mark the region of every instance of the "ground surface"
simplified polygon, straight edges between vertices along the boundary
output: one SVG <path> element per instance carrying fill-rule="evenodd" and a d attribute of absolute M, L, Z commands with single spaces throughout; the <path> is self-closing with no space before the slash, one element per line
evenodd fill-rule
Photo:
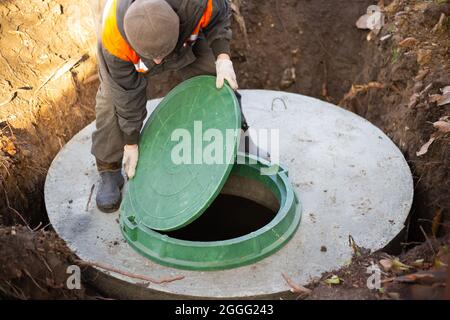
<path fill-rule="evenodd" d="M 381 128 L 402 150 L 414 173 L 416 197 L 408 228 L 397 244 L 411 243 L 395 249 L 408 249 L 416 242 L 426 241 L 421 228 L 428 234 L 426 243 L 398 257 L 410 264 L 425 259 L 418 269 L 437 269 L 446 261 L 444 244 L 434 238 L 448 234 L 448 220 L 450 212 L 450 135 L 438 134 L 432 123 L 450 114 L 450 104 L 438 107 L 435 99 L 441 88 L 450 85 L 449 28 L 450 4 L 444 0 L 403 0 L 385 1 L 386 24 L 379 35 L 367 42 L 366 37 L 368 32 L 356 29 L 355 22 L 374 1 L 362 0 L 343 1 L 333 0 L 277 0 L 271 1 L 235 0 L 235 13 L 233 55 L 241 87 L 284 90 L 314 96 L 340 105 L 363 116 Z M 52 159 L 65 142 L 94 118 L 94 98 L 98 83 L 95 78 L 95 27 L 88 4 L 83 1 L 49 0 L 3 1 L 0 5 L 0 192 L 0 222 L 5 225 L 23 224 L 33 228 L 46 226 L 47 219 L 43 203 L 43 182 Z M 425 290 L 395 281 L 397 295 L 367 290 L 363 284 L 367 280 L 366 267 L 371 260 L 379 264 L 381 256 L 362 254 L 349 268 L 334 272 L 345 281 L 337 285 L 315 284 L 310 298 L 413 298 Z M 0 244 L 3 248 L 15 248 L 0 256 L 0 264 L 12 266 L 7 270 L 20 270 L 32 262 L 30 254 L 20 255 L 24 249 L 23 242 L 14 240 L 19 235 L 29 239 L 39 238 L 49 246 L 57 240 L 50 227 L 31 235 L 28 227 L 17 229 L 16 235 L 11 235 L 11 226 L 1 228 Z M 0 275 L 1 294 L 10 297 L 46 297 L 39 288 L 44 286 L 38 268 L 26 268 L 32 277 L 23 272 L 11 272 L 1 268 Z M 153 79 L 149 91 L 152 97 L 161 96 L 177 83 L 176 75 L 170 74 Z M 426 153 L 420 156 L 415 155 L 432 136 L 436 137 Z M 404 268 L 394 273 L 414 273 L 414 268 Z M 54 294 L 49 291 L 48 297 L 64 297 L 64 293 Z M 96 8 L 101 1 L 92 0 L 91 7 Z M 54 276 L 53 282 L 61 284 L 62 278 Z M 426 286 L 434 288 L 442 286 L 427 282 Z M 390 271 L 382 277 L 392 278 Z M 414 289 L 409 296 L 403 292 Z M 431 251 L 431 241 L 436 247 Z"/>

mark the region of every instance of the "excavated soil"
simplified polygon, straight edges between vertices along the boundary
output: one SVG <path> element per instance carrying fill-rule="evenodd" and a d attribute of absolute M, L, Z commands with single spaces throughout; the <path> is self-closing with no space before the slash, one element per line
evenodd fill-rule
<path fill-rule="evenodd" d="M 441 88 L 450 85 L 449 28 L 450 4 L 445 1 L 404 0 L 380 1 L 386 15 L 386 23 L 380 34 L 366 40 L 368 31 L 356 29 L 355 23 L 368 6 L 379 1 L 357 0 L 343 2 L 336 0 L 275 0 L 271 1 L 233 0 L 234 13 L 232 54 L 241 88 L 281 90 L 304 94 L 335 103 L 364 117 L 382 129 L 401 149 L 411 167 L 415 181 L 415 201 L 406 231 L 397 242 L 401 261 L 411 264 L 423 259 L 421 266 L 401 271 L 407 273 L 422 271 L 439 272 L 446 258 L 445 238 L 435 239 L 448 234 L 450 207 L 450 135 L 436 133 L 433 123 L 450 114 L 450 104 L 438 107 L 435 99 Z M 51 161 L 64 144 L 77 132 L 94 119 L 95 92 L 98 86 L 95 68 L 95 23 L 102 0 L 80 1 L 56 0 L 3 1 L 0 6 L 0 184 L 0 253 L 0 285 L 0 294 L 7 298 L 86 298 L 96 294 L 65 289 L 66 269 L 75 259 L 48 225 L 43 199 L 43 184 Z M 365 286 L 367 265 L 387 258 L 380 253 L 373 254 L 355 250 L 355 259 L 348 267 L 325 275 L 311 284 L 310 299 L 338 299 L 416 298 L 412 289 L 424 291 L 398 281 L 389 281 L 384 285 L 386 290 L 371 291 Z M 148 91 L 152 98 L 165 95 L 179 80 L 175 72 L 151 78 Z M 416 154 L 433 134 L 436 138 L 426 153 L 420 156 Z M 344 281 L 334 285 L 323 282 L 334 275 Z M 399 272 L 388 271 L 382 276 L 390 278 L 400 276 Z M 442 297 L 442 292 L 438 290 L 427 297 Z M 10 227 L 18 223 L 23 227 Z M 418 243 L 424 243 L 408 251 Z"/>
<path fill-rule="evenodd" d="M 42 230 L 31 232 L 26 228 L 22 226 L 13 227 L 0 227 L 0 246 L 2 269 L 0 273 L 0 297 L 6 298 L 23 299 L 85 299 L 89 297 L 84 286 L 77 290 L 71 290 L 67 288 L 66 283 L 68 276 L 67 270 L 69 266 L 74 265 L 75 256 L 67 248 L 64 242 L 53 232 L 49 232 Z"/>

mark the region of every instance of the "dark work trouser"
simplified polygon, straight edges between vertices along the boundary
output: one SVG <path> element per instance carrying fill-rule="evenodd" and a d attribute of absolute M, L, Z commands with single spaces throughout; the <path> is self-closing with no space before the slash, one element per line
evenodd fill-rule
<path fill-rule="evenodd" d="M 123 155 L 124 140 L 123 135 L 120 129 L 114 106 L 110 98 L 101 88 L 102 84 L 101 83 L 96 97 L 96 130 L 93 134 L 92 154 L 96 157 L 98 170 L 100 171 L 111 170 L 116 170 L 120 168 Z M 216 75 L 215 58 L 212 51 L 204 39 L 200 38 L 193 47 L 193 51 L 197 59 L 191 64 L 179 70 L 178 73 L 183 81 L 199 75 Z M 242 111 L 241 96 L 236 90 L 235 92 L 241 111 L 241 125 L 243 130 L 246 131 L 248 127 L 246 120 Z"/>

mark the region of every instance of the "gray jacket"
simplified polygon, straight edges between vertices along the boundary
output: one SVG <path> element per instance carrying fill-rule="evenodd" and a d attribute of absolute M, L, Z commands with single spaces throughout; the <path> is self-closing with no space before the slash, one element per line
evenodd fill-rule
<path fill-rule="evenodd" d="M 125 144 L 134 144 L 138 142 L 141 128 L 146 115 L 146 98 L 147 76 L 137 72 L 132 62 L 122 60 L 108 52 L 103 46 L 100 38 L 98 45 L 98 51 L 99 73 L 102 89 L 113 101 L 120 128 L 124 135 Z M 191 35 L 200 20 L 207 5 L 207 0 L 166 0 L 178 15 L 180 19 L 180 35 L 175 50 L 163 60 L 163 64 L 157 65 L 152 61 L 140 57 L 149 70 L 148 74 L 153 75 L 168 70 L 177 70 L 192 63 L 196 59 L 193 53 L 191 45 L 183 45 Z M 231 28 L 231 12 L 229 0 L 213 0 L 213 10 L 211 20 L 207 27 L 201 30 L 216 56 L 222 53 L 230 53 L 230 47 L 229 43 L 232 35 Z M 126 37 L 123 27 L 123 21 L 126 11 L 134 0 L 117 0 L 117 25 L 122 36 L 126 41 Z"/>

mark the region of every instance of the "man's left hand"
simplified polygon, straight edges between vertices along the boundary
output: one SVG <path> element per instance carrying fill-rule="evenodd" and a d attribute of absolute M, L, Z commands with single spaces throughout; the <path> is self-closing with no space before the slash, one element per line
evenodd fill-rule
<path fill-rule="evenodd" d="M 218 89 L 222 88 L 224 84 L 224 80 L 227 80 L 229 85 L 233 90 L 237 90 L 238 88 L 235 71 L 234 72 L 233 64 L 228 54 L 220 54 L 216 61 L 216 74 L 217 72 L 216 86 Z"/>

